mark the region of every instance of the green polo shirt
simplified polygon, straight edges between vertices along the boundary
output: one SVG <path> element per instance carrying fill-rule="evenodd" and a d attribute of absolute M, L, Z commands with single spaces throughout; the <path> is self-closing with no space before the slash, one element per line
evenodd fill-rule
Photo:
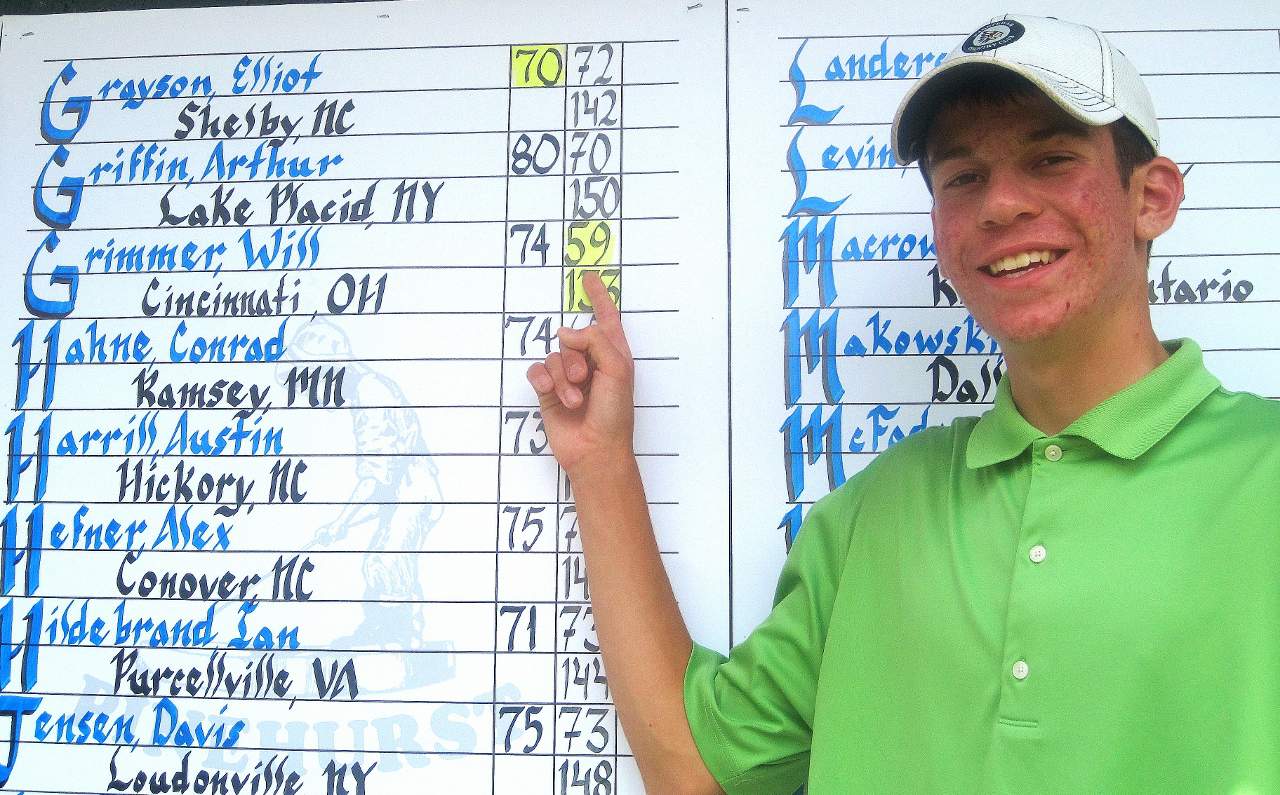
<path fill-rule="evenodd" d="M 1103 402 L 1054 437 L 1047 437 L 1021 418 L 1003 381 L 990 412 L 917 434 L 882 454 L 868 468 L 814 505 L 780 575 L 774 611 L 728 658 L 696 646 L 687 667 L 685 705 L 698 748 L 711 771 L 729 793 L 790 793 L 807 780 L 811 793 L 1280 793 L 1280 403 L 1226 390 L 1204 368 L 1200 348 L 1186 340 L 1165 345 L 1173 355 L 1139 382 Z"/>

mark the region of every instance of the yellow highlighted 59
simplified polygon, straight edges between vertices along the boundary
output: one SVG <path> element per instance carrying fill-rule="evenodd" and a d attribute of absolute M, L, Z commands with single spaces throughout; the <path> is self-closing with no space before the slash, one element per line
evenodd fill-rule
<path fill-rule="evenodd" d="M 613 223 L 607 220 L 569 221 L 565 231 L 564 262 L 565 266 L 592 266 L 613 264 L 615 260 L 615 236 Z"/>

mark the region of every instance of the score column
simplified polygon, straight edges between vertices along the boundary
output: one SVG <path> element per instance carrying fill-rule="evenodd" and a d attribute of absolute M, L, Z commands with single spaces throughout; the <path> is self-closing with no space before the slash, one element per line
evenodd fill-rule
<path fill-rule="evenodd" d="M 590 270 L 599 273 L 614 303 L 621 307 L 622 114 L 623 43 L 581 43 L 567 45 L 568 67 L 564 98 L 564 242 L 561 305 L 566 326 L 582 327 L 591 321 L 591 304 L 582 287 L 582 276 Z M 578 535 L 571 486 L 562 474 L 556 552 L 556 703 L 555 738 L 556 792 L 560 795 L 609 795 L 617 790 L 617 722 L 596 637 L 585 564 Z"/>
<path fill-rule="evenodd" d="M 563 108 L 565 65 L 565 45 L 514 45 L 510 47 L 509 111 L 505 146 L 506 186 L 502 367 L 496 570 L 494 792 L 536 792 L 553 779 L 556 626 L 553 588 L 556 576 L 557 470 L 544 433 L 536 399 L 524 376 L 529 365 L 553 351 L 556 330 L 562 323 L 560 291 L 563 187 Z"/>

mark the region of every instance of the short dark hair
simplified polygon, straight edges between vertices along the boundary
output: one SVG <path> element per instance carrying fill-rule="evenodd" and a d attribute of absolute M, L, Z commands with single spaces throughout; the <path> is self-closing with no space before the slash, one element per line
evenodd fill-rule
<path fill-rule="evenodd" d="M 1027 101 L 1044 94 L 1039 88 L 1022 76 L 1007 69 L 992 66 L 979 69 L 973 68 L 957 71 L 955 79 L 937 88 L 945 97 L 933 105 L 922 128 L 928 131 L 941 111 L 958 105 L 1001 106 L 1012 102 Z M 1132 174 L 1136 167 L 1154 159 L 1156 154 L 1153 146 L 1143 133 L 1128 119 L 1123 117 L 1107 126 L 1111 131 L 1121 185 L 1127 189 Z M 922 145 L 918 165 L 927 188 L 932 192 L 927 153 Z"/>

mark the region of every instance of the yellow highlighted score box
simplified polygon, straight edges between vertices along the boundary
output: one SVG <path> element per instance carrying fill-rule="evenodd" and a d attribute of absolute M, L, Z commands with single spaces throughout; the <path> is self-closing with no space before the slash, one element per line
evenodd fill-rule
<path fill-rule="evenodd" d="M 511 86 L 517 88 L 563 86 L 565 79 L 566 45 L 514 45 L 510 46 L 511 60 Z"/>
<path fill-rule="evenodd" d="M 621 267 L 596 268 L 592 267 L 575 267 L 566 269 L 564 279 L 564 294 L 563 312 L 588 312 L 593 310 L 593 306 L 582 283 L 583 274 L 591 272 L 599 274 L 611 300 L 616 307 L 621 308 Z"/>
<path fill-rule="evenodd" d="M 571 221 L 565 228 L 564 264 L 571 267 L 586 266 L 611 265 L 615 263 L 616 237 L 614 224 L 606 220 L 591 220 L 589 221 Z"/>

